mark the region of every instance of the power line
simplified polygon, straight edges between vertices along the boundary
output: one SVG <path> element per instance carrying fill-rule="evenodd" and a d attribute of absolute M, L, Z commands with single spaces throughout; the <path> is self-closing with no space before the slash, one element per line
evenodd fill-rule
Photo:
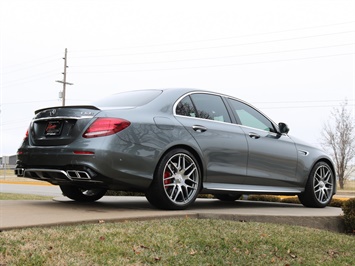
<path fill-rule="evenodd" d="M 52 76 L 53 76 L 54 73 L 57 73 L 57 70 L 52 70 L 54 71 L 51 71 L 35 75 L 33 75 L 29 77 L 20 78 L 18 79 L 9 81 L 3 84 L 3 87 L 9 87 L 15 85 L 32 82 L 37 80 Z"/>
<path fill-rule="evenodd" d="M 10 70 L 4 71 L 5 74 L 17 72 L 28 69 L 40 66 L 51 63 L 55 61 L 57 61 L 57 59 L 52 59 L 54 60 L 49 60 L 45 62 L 35 64 L 27 66 L 28 67 L 22 67 L 14 70 Z"/>
<path fill-rule="evenodd" d="M 54 99 L 50 99 L 48 100 L 33 101 L 19 102 L 13 102 L 3 103 L 0 105 L 13 105 L 22 104 L 20 105 L 26 104 L 39 103 L 43 102 L 58 101 Z"/>
<path fill-rule="evenodd" d="M 314 26 L 298 28 L 291 29 L 285 30 L 274 31 L 262 33 L 248 34 L 236 36 L 222 37 L 218 38 L 202 39 L 204 40 L 189 41 L 175 42 L 160 44 L 154 44 L 148 45 L 146 44 L 142 45 L 130 46 L 112 49 L 105 49 L 85 50 L 75 50 L 72 52 L 92 52 L 109 51 L 113 51 L 126 49 L 137 48 L 155 47 L 164 46 L 170 46 L 175 45 L 188 44 L 206 42 L 224 40 L 236 39 L 241 38 L 251 37 L 263 35 L 268 35 L 288 32 L 305 30 L 312 29 L 329 27 L 350 24 L 354 24 L 355 22 L 355 21 L 350 21 L 346 22 L 342 22 L 340 23 L 329 24 Z"/>
<path fill-rule="evenodd" d="M 229 47 L 233 47 L 249 45 L 260 44 L 279 42 L 286 41 L 302 39 L 321 37 L 333 35 L 338 35 L 342 34 L 353 33 L 355 32 L 354 30 L 349 30 L 351 31 L 346 31 L 333 33 L 329 33 L 314 35 L 312 35 L 297 37 L 278 39 L 264 41 L 250 42 L 235 44 L 231 44 L 215 46 L 204 47 L 188 48 L 182 49 L 168 50 L 162 51 L 140 52 L 128 53 L 104 55 L 80 56 L 73 56 L 73 58 L 89 58 L 110 57 L 116 57 L 132 55 L 158 54 L 165 53 L 179 52 L 192 51 L 201 50 L 216 49 Z"/>
<path fill-rule="evenodd" d="M 262 104 L 277 104 L 300 103 L 316 103 L 333 102 L 342 102 L 345 100 L 343 99 L 341 100 L 311 100 L 293 101 L 285 101 L 267 102 L 255 102 L 253 103 Z M 349 101 L 347 102 L 355 101 L 355 99 L 351 99 L 346 101 Z"/>
<path fill-rule="evenodd" d="M 152 69 L 130 70 L 123 70 L 101 71 L 82 71 L 72 72 L 75 73 L 115 73 L 136 72 L 143 72 L 164 71 L 178 70 L 197 69 L 208 68 L 225 67 L 229 67 L 247 65 L 262 64 L 273 63 L 288 62 L 305 60 L 326 58 L 342 56 L 351 55 L 355 55 L 354 51 L 349 53 L 345 53 L 329 55 L 317 56 L 310 57 L 294 58 L 285 59 L 271 60 L 264 61 L 250 62 L 241 63 L 221 64 L 214 65 L 196 66 L 175 67 L 173 68 L 158 68 Z"/>
<path fill-rule="evenodd" d="M 305 106 L 301 105 L 303 106 L 283 106 L 267 107 L 259 107 L 259 109 L 289 109 L 306 108 L 324 108 L 337 107 L 340 105 L 315 105 Z"/>
<path fill-rule="evenodd" d="M 15 68 L 19 66 L 21 66 L 20 68 L 22 69 L 24 64 L 29 64 L 28 67 L 29 68 L 33 66 L 35 66 L 39 64 L 45 64 L 52 61 L 57 60 L 57 58 L 59 54 L 57 52 L 56 54 L 38 59 L 34 61 L 34 60 L 22 62 L 20 63 L 7 65 L 7 68 Z M 52 58 L 54 59 L 49 60 L 47 59 Z M 45 60 L 47 61 L 42 62 L 40 61 Z M 36 63 L 37 61 L 41 63 Z M 32 63 L 35 62 L 35 64 Z"/>
<path fill-rule="evenodd" d="M 150 64 L 171 63 L 177 62 L 196 61 L 208 60 L 223 59 L 230 58 L 243 57 L 261 55 L 271 54 L 275 54 L 291 52 L 306 51 L 311 50 L 322 49 L 347 46 L 354 45 L 355 45 L 354 41 L 353 43 L 340 44 L 336 45 L 331 45 L 314 47 L 306 48 L 293 49 L 285 50 L 270 52 L 252 53 L 246 54 L 233 55 L 216 57 L 199 58 L 185 59 L 169 60 L 161 61 L 141 62 L 133 63 L 129 63 L 98 65 L 77 65 L 71 66 L 75 68 L 91 67 L 95 66 L 96 67 L 119 66 L 133 65 Z"/>

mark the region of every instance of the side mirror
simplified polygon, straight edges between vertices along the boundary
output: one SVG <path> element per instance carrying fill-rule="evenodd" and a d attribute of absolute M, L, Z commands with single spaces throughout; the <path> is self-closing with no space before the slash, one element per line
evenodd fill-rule
<path fill-rule="evenodd" d="M 280 133 L 283 134 L 288 134 L 289 130 L 289 126 L 288 128 L 287 124 L 280 122 L 278 125 Z"/>

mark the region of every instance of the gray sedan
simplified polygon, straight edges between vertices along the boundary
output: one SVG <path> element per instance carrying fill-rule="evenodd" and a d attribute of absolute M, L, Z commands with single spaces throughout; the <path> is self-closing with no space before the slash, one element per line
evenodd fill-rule
<path fill-rule="evenodd" d="M 302 204 L 308 207 L 325 207 L 331 200 L 336 190 L 336 181 L 334 167 L 330 157 L 322 151 L 288 135 L 289 129 L 285 123 L 275 123 L 261 112 L 249 104 L 237 98 L 213 92 L 189 89 L 166 89 L 133 91 L 115 94 L 95 102 L 91 105 L 54 107 L 37 110 L 21 146 L 18 150 L 18 160 L 15 173 L 20 176 L 46 181 L 59 186 L 66 196 L 77 201 L 97 201 L 109 190 L 143 192 L 151 204 L 161 209 L 185 209 L 194 202 L 199 193 L 208 193 L 223 201 L 233 201 L 239 199 L 242 194 L 261 194 L 298 195 Z"/>

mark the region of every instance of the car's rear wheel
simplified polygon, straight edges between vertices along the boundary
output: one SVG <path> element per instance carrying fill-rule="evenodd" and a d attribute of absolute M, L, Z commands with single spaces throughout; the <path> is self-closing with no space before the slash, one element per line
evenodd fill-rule
<path fill-rule="evenodd" d="M 228 194 L 214 194 L 214 197 L 222 201 L 230 202 L 238 200 L 242 197 L 242 194 L 238 194 L 230 193 Z"/>
<path fill-rule="evenodd" d="M 160 161 L 155 172 L 155 175 L 151 185 L 146 192 L 146 196 L 149 202 L 158 208 L 175 210 L 184 209 L 191 205 L 195 200 L 201 188 L 201 173 L 199 165 L 194 156 L 188 151 L 184 149 L 174 149 L 165 154 Z"/>
<path fill-rule="evenodd" d="M 103 197 L 106 193 L 108 189 L 100 188 L 86 189 L 75 186 L 67 185 L 60 185 L 60 188 L 65 196 L 73 200 L 81 202 L 93 202 L 98 200 Z"/>
<path fill-rule="evenodd" d="M 333 196 L 335 181 L 334 175 L 332 170 L 328 164 L 324 162 L 318 162 L 312 169 L 309 176 L 305 189 L 305 190 L 302 194 L 298 195 L 299 200 L 304 206 L 309 207 L 321 208 L 327 206 L 331 200 Z"/>

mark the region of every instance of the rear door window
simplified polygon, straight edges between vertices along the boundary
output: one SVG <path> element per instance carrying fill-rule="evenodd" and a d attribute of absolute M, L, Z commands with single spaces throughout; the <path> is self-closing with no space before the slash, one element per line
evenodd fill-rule
<path fill-rule="evenodd" d="M 176 114 L 179 115 L 192 117 L 196 117 L 196 110 L 189 96 L 186 96 L 179 102 L 176 108 Z"/>
<path fill-rule="evenodd" d="M 196 108 L 198 117 L 200 118 L 217 121 L 226 122 L 231 122 L 228 112 L 224 103 L 221 97 L 216 95 L 209 94 L 205 94 L 197 93 L 198 94 L 193 94 L 190 96 L 194 105 Z"/>

